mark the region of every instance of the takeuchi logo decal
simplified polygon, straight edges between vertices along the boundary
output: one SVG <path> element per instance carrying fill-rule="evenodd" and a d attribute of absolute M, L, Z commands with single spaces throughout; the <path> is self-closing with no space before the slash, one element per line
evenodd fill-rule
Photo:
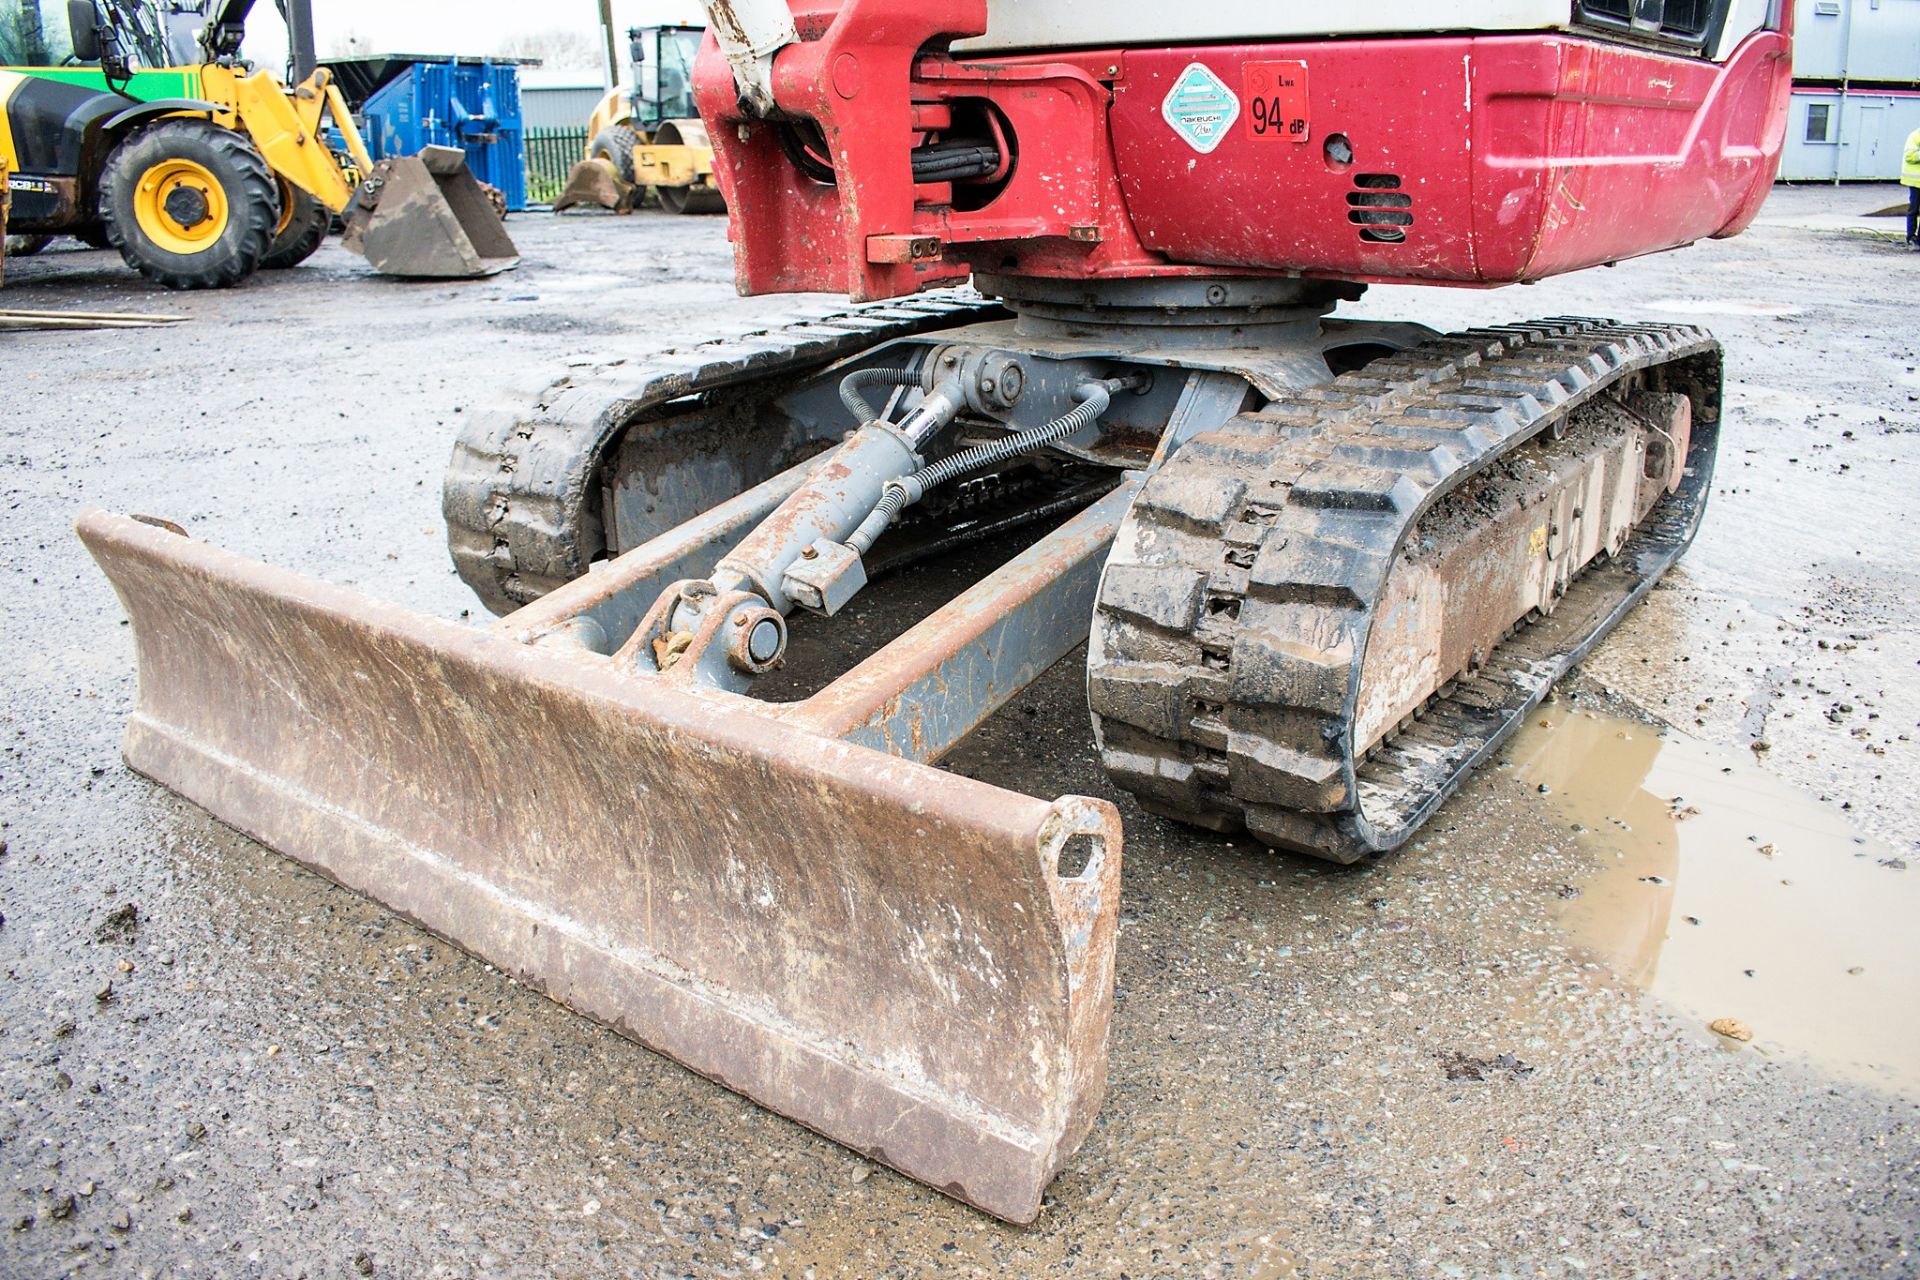
<path fill-rule="evenodd" d="M 1210 153 L 1219 145 L 1239 115 L 1241 108 L 1236 93 L 1205 65 L 1195 62 L 1186 67 L 1177 78 L 1162 103 L 1162 116 L 1178 136 L 1200 154 Z"/>

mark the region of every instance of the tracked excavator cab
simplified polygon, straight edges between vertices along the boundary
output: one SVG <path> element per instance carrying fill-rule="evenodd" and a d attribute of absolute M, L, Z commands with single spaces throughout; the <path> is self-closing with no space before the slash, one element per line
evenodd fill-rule
<path fill-rule="evenodd" d="M 268 567 L 124 517 L 88 513 L 79 528 L 131 614 L 141 674 L 127 761 L 238 827 L 644 1043 L 851 1147 L 1003 1218 L 1025 1222 L 1089 1128 L 1102 1094 L 1123 839 L 1115 808 L 1097 797 L 1024 797 L 938 769 L 939 758 L 1054 663 L 1085 645 L 1093 733 L 1110 778 L 1156 812 L 1345 863 L 1399 847 L 1676 559 L 1701 521 L 1722 421 L 1720 346 L 1698 328 L 1566 316 L 1451 334 L 1337 314 L 1372 281 L 1486 285 L 1537 278 L 1742 230 L 1773 181 L 1785 122 L 1790 17 L 1780 5 L 1621 6 L 1577 0 L 1302 6 L 715 0 L 694 89 L 714 146 L 743 292 L 851 295 L 671 353 L 567 371 L 537 398 L 478 415 L 456 443 L 444 494 L 455 566 L 500 619 L 472 629 Z M 813 651 L 860 594 L 889 592 L 902 565 L 1017 530 L 1025 548 L 895 639 L 835 663 Z"/>

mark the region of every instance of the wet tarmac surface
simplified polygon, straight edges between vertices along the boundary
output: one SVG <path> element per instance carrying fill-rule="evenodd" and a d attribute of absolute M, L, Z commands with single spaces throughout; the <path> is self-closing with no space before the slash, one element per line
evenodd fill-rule
<path fill-rule="evenodd" d="M 1695 551 L 1515 743 L 1398 856 L 1342 871 L 1145 816 L 1106 783 L 1092 754 L 1080 673 L 1070 658 L 976 735 L 948 766 L 1029 793 L 1113 796 L 1129 828 L 1109 1100 L 1033 1229 L 1003 1227 L 802 1130 L 515 985 L 488 967 L 242 838 L 125 770 L 116 745 L 133 695 L 132 650 L 117 602 L 68 529 L 86 504 L 163 514 L 220 545 L 452 617 L 477 608 L 447 567 L 438 510 L 438 480 L 459 414 L 504 380 L 537 381 L 570 359 L 660 347 L 765 314 L 769 301 L 735 299 L 719 221 L 661 217 L 514 220 L 526 266 L 461 288 L 377 280 L 332 244 L 310 266 L 219 295 L 158 296 L 104 253 L 57 250 L 7 266 L 7 306 L 182 311 L 178 329 L 0 337 L 0 574 L 10 598 L 0 622 L 0 1100 L 0 1273 L 247 1276 L 838 1275 L 1316 1276 L 1844 1276 L 1920 1274 L 1913 886 L 1920 719 L 1920 580 L 1907 535 L 1920 477 L 1920 341 L 1911 279 L 1920 259 L 1876 240 L 1802 227 L 1872 194 L 1782 191 L 1750 235 L 1533 288 L 1483 293 L 1375 289 L 1353 312 L 1441 325 L 1574 313 L 1698 320 L 1728 344 L 1731 409 L 1712 510 Z M 1746 1023 L 1748 1043 L 1707 1030 L 1721 1017 Z"/>

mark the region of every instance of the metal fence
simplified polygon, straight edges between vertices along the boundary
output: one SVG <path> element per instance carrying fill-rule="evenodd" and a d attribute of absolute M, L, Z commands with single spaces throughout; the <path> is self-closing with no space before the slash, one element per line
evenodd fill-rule
<path fill-rule="evenodd" d="M 573 165 L 583 158 L 587 142 L 585 129 L 542 129 L 528 128 L 525 138 L 527 162 L 527 193 L 530 203 L 549 203 L 559 196 Z"/>

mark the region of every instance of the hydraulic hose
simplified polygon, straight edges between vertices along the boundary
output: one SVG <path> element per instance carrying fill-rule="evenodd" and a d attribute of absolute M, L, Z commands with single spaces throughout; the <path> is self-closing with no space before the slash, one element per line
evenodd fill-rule
<path fill-rule="evenodd" d="M 918 183 L 958 181 L 992 175 L 999 169 L 1003 157 L 995 146 L 956 141 L 939 143 L 915 149 L 911 154 L 911 163 L 914 180 Z"/>
<path fill-rule="evenodd" d="M 1004 140 L 998 122 L 991 122 L 996 138 L 988 143 L 964 140 L 941 141 L 912 149 L 909 155 L 912 176 L 917 183 L 952 182 L 984 178 L 993 179 L 1003 174 L 1007 164 Z M 808 180 L 834 186 L 838 178 L 830 160 L 823 154 L 827 147 L 816 126 L 805 126 L 806 133 L 791 122 L 779 122 L 775 130 L 777 140 L 790 161 Z"/>
<path fill-rule="evenodd" d="M 877 420 L 877 414 L 861 393 L 862 387 L 918 387 L 921 383 L 920 375 L 908 370 L 889 367 L 874 367 L 852 371 L 841 380 L 839 392 L 843 404 L 854 417 L 858 426 Z"/>
<path fill-rule="evenodd" d="M 846 544 L 862 557 L 905 508 L 918 501 L 930 489 L 1075 434 L 1096 422 L 1110 405 L 1113 391 L 1130 383 L 1125 379 L 1091 381 L 1076 388 L 1077 405 L 1073 410 L 1038 427 L 970 448 L 887 484 L 876 507 L 848 539 Z"/>

